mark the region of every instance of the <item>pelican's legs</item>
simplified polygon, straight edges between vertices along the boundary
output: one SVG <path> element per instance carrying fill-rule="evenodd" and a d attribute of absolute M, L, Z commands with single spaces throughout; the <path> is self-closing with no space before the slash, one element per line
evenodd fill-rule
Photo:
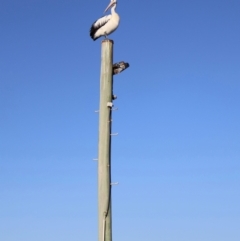
<path fill-rule="evenodd" d="M 107 38 L 107 33 L 105 31 L 104 36 L 106 40 Z"/>

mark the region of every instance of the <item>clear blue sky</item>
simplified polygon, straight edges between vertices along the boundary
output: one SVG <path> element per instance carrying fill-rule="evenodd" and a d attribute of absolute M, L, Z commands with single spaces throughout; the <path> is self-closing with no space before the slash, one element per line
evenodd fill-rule
<path fill-rule="evenodd" d="M 114 113 L 113 131 L 120 134 L 113 139 L 113 180 L 121 183 L 113 189 L 113 241 L 216 241 L 240 241 L 240 43 L 240 0 L 165 1 L 119 0 L 117 10 L 121 17 L 119 29 L 110 36 L 114 41 L 114 61 L 129 61 L 130 69 L 115 77 L 114 92 L 118 97 L 114 105 L 120 109 Z M 98 114 L 94 113 L 99 104 L 100 40 L 92 41 L 89 36 L 89 29 L 92 23 L 102 15 L 109 0 L 82 1 L 72 0 L 0 0 L 0 7 L 0 181 L 0 241 L 88 241 L 97 240 L 97 164 L 91 159 L 97 157 L 98 131 Z"/>

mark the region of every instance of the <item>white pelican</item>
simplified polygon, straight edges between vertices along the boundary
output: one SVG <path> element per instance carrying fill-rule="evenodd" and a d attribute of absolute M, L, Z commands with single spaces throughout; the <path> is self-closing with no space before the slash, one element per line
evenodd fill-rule
<path fill-rule="evenodd" d="M 102 36 L 105 36 L 105 38 L 110 34 L 116 30 L 119 24 L 120 18 L 118 14 L 115 11 L 117 3 L 117 0 L 111 0 L 109 5 L 107 7 L 104 12 L 111 8 L 111 14 L 109 15 L 107 15 L 95 21 L 92 25 L 90 30 L 90 34 L 91 38 L 95 41 L 97 39 Z"/>

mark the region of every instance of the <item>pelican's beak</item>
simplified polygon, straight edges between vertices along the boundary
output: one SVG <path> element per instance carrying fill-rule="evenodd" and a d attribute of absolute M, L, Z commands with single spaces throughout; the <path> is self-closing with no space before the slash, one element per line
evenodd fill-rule
<path fill-rule="evenodd" d="M 109 5 L 107 7 L 104 12 L 105 12 L 112 7 L 115 2 L 116 1 L 111 1 Z"/>

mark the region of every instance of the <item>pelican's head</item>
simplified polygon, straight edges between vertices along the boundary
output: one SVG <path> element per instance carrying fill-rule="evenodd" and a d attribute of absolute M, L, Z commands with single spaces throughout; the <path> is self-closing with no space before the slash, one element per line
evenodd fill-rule
<path fill-rule="evenodd" d="M 109 4 L 105 10 L 104 12 L 105 12 L 109 9 L 115 6 L 116 6 L 117 2 L 117 0 L 111 0 Z"/>

